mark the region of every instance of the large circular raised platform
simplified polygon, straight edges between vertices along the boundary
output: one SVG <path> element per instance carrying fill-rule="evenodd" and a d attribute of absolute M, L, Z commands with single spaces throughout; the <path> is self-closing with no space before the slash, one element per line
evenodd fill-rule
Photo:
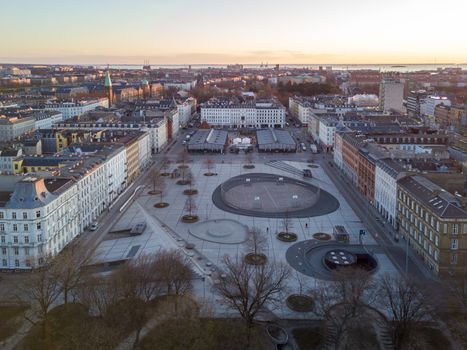
<path fill-rule="evenodd" d="M 334 212 L 339 208 L 339 203 L 337 199 L 328 192 L 320 188 L 309 183 L 284 176 L 262 173 L 252 173 L 237 176 L 230 179 L 223 183 L 215 189 L 212 198 L 215 205 L 222 210 L 241 215 L 272 218 L 295 217 L 310 217 L 324 215 Z"/>
<path fill-rule="evenodd" d="M 197 223 L 189 228 L 189 233 L 194 236 L 200 239 L 211 242 L 225 244 L 237 244 L 245 242 L 248 238 L 248 227 L 236 221 L 228 219 L 219 219 L 217 220 L 210 220 Z"/>
<path fill-rule="evenodd" d="M 344 268 L 360 268 L 369 272 L 375 272 L 378 266 L 378 263 L 374 254 L 361 245 L 344 244 L 330 241 L 322 242 L 315 240 L 305 240 L 290 246 L 286 253 L 286 259 L 290 266 L 303 274 L 320 279 L 332 279 L 334 270 Z M 378 249 L 376 246 L 371 249 Z"/>

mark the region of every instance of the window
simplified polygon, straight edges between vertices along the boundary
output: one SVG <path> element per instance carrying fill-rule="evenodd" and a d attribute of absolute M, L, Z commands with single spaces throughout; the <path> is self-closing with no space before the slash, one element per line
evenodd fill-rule
<path fill-rule="evenodd" d="M 447 234 L 447 224 L 445 224 L 447 223 L 443 224 L 443 233 L 446 234 Z"/>
<path fill-rule="evenodd" d="M 5 228 L 4 223 L 0 223 L 0 231 L 5 231 Z"/>
<path fill-rule="evenodd" d="M 41 223 L 39 222 L 37 223 L 36 224 L 36 229 L 39 230 L 41 229 Z"/>
<path fill-rule="evenodd" d="M 27 212 L 23 212 L 23 213 L 22 216 L 23 214 L 23 219 L 27 219 Z"/>
<path fill-rule="evenodd" d="M 1 238 L 1 243 L 5 243 L 6 241 L 6 237 L 2 235 Z"/>
<path fill-rule="evenodd" d="M 4 246 L 2 249 L 2 254 L 5 255 L 7 254 L 7 250 Z"/>
<path fill-rule="evenodd" d="M 0 219 L 4 219 L 4 212 L 0 212 Z"/>
<path fill-rule="evenodd" d="M 41 214 L 40 211 L 36 211 L 36 218 L 40 218 Z"/>
<path fill-rule="evenodd" d="M 42 241 L 42 236 L 43 235 L 39 234 L 37 236 L 37 241 L 40 242 Z"/>
<path fill-rule="evenodd" d="M 453 250 L 457 250 L 458 248 L 458 239 L 451 239 L 451 249 Z"/>
<path fill-rule="evenodd" d="M 29 224 L 25 224 L 23 225 L 24 231 L 28 231 L 29 226 L 27 225 Z"/>
<path fill-rule="evenodd" d="M 458 233 L 458 224 L 452 224 L 452 233 L 453 235 L 457 235 Z"/>
<path fill-rule="evenodd" d="M 29 259 L 27 259 L 25 260 L 25 264 L 27 267 L 31 267 L 31 263 Z"/>
<path fill-rule="evenodd" d="M 453 265 L 457 264 L 458 258 L 456 253 L 452 253 L 451 256 L 450 263 Z"/>
<path fill-rule="evenodd" d="M 13 224 L 12 227 L 14 232 L 17 232 L 18 228 L 17 229 L 17 224 Z"/>
<path fill-rule="evenodd" d="M 2 263 L 3 267 L 5 267 L 9 264 L 7 264 L 7 260 L 6 259 L 2 259 Z"/>
<path fill-rule="evenodd" d="M 14 243 L 18 243 L 18 236 L 14 236 L 13 239 Z"/>
<path fill-rule="evenodd" d="M 12 218 L 15 219 L 17 218 L 16 212 L 12 212 Z"/>
<path fill-rule="evenodd" d="M 24 236 L 24 241 L 25 243 L 29 243 L 29 236 Z"/>
<path fill-rule="evenodd" d="M 25 255 L 29 255 L 29 249 L 27 246 L 25 249 Z"/>
<path fill-rule="evenodd" d="M 19 255 L 19 248 L 18 247 L 14 247 L 14 255 Z"/>
<path fill-rule="evenodd" d="M 435 250 L 434 253 L 434 257 L 435 261 L 438 261 L 439 257 L 439 254 L 437 250 Z"/>
<path fill-rule="evenodd" d="M 20 265 L 19 260 L 17 259 L 15 259 L 15 267 L 19 267 Z"/>

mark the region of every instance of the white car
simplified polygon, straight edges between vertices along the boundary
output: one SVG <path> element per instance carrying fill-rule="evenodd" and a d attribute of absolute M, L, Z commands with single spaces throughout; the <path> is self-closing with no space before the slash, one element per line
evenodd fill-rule
<path fill-rule="evenodd" d="M 92 223 L 90 227 L 90 231 L 96 231 L 98 228 L 98 223 L 96 222 L 94 223 Z"/>

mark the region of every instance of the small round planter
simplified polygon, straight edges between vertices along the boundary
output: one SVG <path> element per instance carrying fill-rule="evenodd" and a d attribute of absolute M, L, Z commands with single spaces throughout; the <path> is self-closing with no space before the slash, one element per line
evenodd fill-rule
<path fill-rule="evenodd" d="M 187 189 L 183 191 L 184 196 L 185 195 L 188 195 L 189 196 L 198 194 L 198 190 L 196 189 Z"/>
<path fill-rule="evenodd" d="M 300 312 L 311 312 L 313 309 L 314 303 L 313 299 L 309 296 L 300 294 L 293 294 L 289 296 L 288 296 L 286 300 L 286 303 L 287 307 L 293 311 Z"/>
<path fill-rule="evenodd" d="M 192 182 L 189 180 L 179 180 L 175 183 L 178 185 L 188 185 Z"/>
<path fill-rule="evenodd" d="M 246 169 L 254 169 L 255 167 L 255 165 L 251 164 L 250 164 L 243 165 L 243 168 Z"/>
<path fill-rule="evenodd" d="M 165 208 L 169 206 L 169 203 L 165 202 L 161 202 L 154 204 L 154 207 L 157 208 Z"/>
<path fill-rule="evenodd" d="M 152 190 L 147 192 L 149 193 L 147 194 L 152 195 L 157 195 L 161 194 L 161 191 L 159 190 Z"/>
<path fill-rule="evenodd" d="M 205 176 L 217 176 L 217 173 L 209 172 L 202 174 Z"/>
<path fill-rule="evenodd" d="M 313 168 L 319 168 L 319 165 L 315 164 L 308 164 L 308 167 Z"/>
<path fill-rule="evenodd" d="M 313 238 L 317 240 L 326 241 L 331 239 L 331 235 L 326 233 L 318 232 L 313 234 Z"/>
<path fill-rule="evenodd" d="M 285 242 L 292 242 L 296 241 L 298 237 L 297 234 L 290 232 L 279 232 L 276 236 L 278 240 Z"/>
<path fill-rule="evenodd" d="M 187 165 L 185 165 L 181 164 L 183 165 L 178 165 L 178 168 L 181 169 L 186 169 L 190 167 Z"/>
<path fill-rule="evenodd" d="M 269 336 L 275 343 L 279 345 L 283 345 L 287 344 L 288 340 L 288 334 L 285 329 L 276 325 L 269 325 L 265 328 Z"/>
<path fill-rule="evenodd" d="M 187 223 L 193 223 L 198 221 L 199 219 L 200 218 L 196 215 L 185 215 L 183 216 L 182 217 L 182 222 Z"/>
<path fill-rule="evenodd" d="M 267 261 L 267 257 L 265 254 L 259 253 L 257 254 L 253 253 L 249 253 L 245 255 L 245 260 L 247 264 L 252 265 L 264 265 Z"/>

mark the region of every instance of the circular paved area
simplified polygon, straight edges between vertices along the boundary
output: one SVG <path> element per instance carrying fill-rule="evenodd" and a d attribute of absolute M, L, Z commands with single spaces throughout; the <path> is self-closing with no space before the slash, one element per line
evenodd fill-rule
<path fill-rule="evenodd" d="M 210 220 L 197 223 L 193 225 L 189 228 L 189 233 L 194 236 L 200 239 L 211 242 L 225 244 L 237 244 L 245 242 L 247 240 L 249 231 L 247 226 L 240 223 L 234 220 L 226 219 L 220 219 L 216 220 Z"/>
<path fill-rule="evenodd" d="M 325 243 L 315 240 L 305 240 L 290 246 L 286 253 L 286 259 L 290 266 L 296 270 L 304 274 L 315 278 L 327 280 L 332 278 L 332 270 L 325 265 L 324 261 L 328 253 L 332 251 L 337 252 L 344 251 L 348 254 L 347 258 L 368 255 L 368 251 L 360 245 L 344 244 L 335 242 L 325 242 Z M 376 258 L 372 255 L 375 262 L 375 268 L 371 271 L 375 271 L 377 264 Z M 375 246 L 371 249 L 378 249 L 380 248 Z"/>
<path fill-rule="evenodd" d="M 263 173 L 251 173 L 234 177 L 228 180 L 216 188 L 213 194 L 212 199 L 214 203 L 219 209 L 236 214 L 249 216 L 273 218 L 294 217 L 298 218 L 303 217 L 309 217 L 325 215 L 333 212 L 339 208 L 339 203 L 337 199 L 328 192 L 320 188 L 309 183 L 284 176 L 275 175 Z"/>

